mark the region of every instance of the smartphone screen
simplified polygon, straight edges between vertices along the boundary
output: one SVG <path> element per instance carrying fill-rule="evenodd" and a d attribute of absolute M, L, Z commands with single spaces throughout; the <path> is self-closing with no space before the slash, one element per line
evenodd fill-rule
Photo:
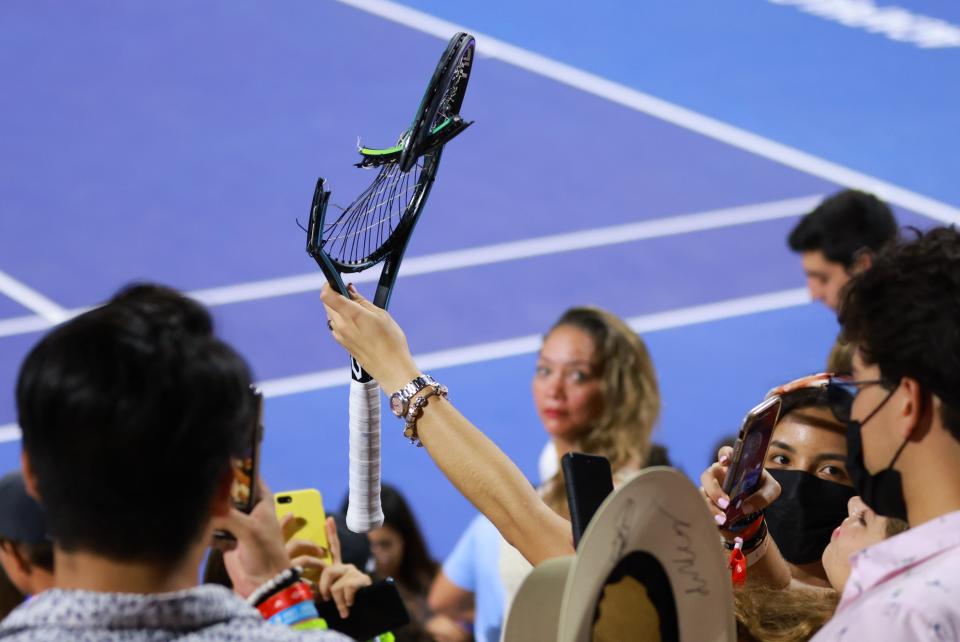
<path fill-rule="evenodd" d="M 723 489 L 730 499 L 730 504 L 725 512 L 727 518 L 724 527 L 744 517 L 742 502 L 755 492 L 759 486 L 766 454 L 773 431 L 779 416 L 781 401 L 779 397 L 771 397 L 752 409 L 745 418 L 735 447 L 731 463 L 723 484 Z"/>
<path fill-rule="evenodd" d="M 233 478 L 230 494 L 234 507 L 246 513 L 251 512 L 257 501 L 257 482 L 260 450 L 263 434 L 263 397 L 259 389 L 251 386 L 251 393 L 254 397 L 255 403 L 255 423 L 250 432 L 247 445 L 242 453 L 238 457 L 232 458 L 231 463 Z M 225 531 L 217 530 L 214 535 L 220 539 L 234 540 L 233 536 Z"/>

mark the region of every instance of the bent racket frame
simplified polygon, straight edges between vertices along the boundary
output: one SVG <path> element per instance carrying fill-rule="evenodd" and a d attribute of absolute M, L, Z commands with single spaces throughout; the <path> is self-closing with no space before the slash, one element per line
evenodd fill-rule
<path fill-rule="evenodd" d="M 411 126 L 400 136 L 396 146 L 382 149 L 360 147 L 361 160 L 356 166 L 377 170 L 377 175 L 369 186 L 331 222 L 326 219 L 330 195 L 322 178 L 318 179 L 312 199 L 307 237 L 307 252 L 315 259 L 331 286 L 344 296 L 349 296 L 341 275 L 360 272 L 384 263 L 372 303 L 384 309 L 388 307 L 403 256 L 414 228 L 424 207 L 435 179 L 444 145 L 470 126 L 459 115 L 474 58 L 475 42 L 473 36 L 460 32 L 451 39 L 434 72 Z M 383 524 L 380 502 L 380 390 L 378 385 L 351 355 L 349 497 L 347 526 L 355 532 L 366 532 Z"/>

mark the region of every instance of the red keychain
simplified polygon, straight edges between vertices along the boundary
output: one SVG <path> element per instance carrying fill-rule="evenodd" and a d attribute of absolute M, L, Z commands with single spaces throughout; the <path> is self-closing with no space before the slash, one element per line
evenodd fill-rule
<path fill-rule="evenodd" d="M 741 586 L 746 582 L 747 574 L 747 562 L 746 558 L 742 552 L 743 539 L 738 536 L 735 540 L 735 546 L 729 557 L 729 566 L 731 573 L 733 586 Z"/>

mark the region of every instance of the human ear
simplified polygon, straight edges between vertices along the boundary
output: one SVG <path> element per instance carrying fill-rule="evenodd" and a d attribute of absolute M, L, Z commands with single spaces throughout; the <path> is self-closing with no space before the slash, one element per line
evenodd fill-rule
<path fill-rule="evenodd" d="M 15 570 L 24 575 L 29 575 L 31 570 L 31 566 L 27 561 L 26 556 L 21 551 L 16 543 L 9 541 L 3 541 L 0 545 L 9 563 L 13 564 Z"/>
<path fill-rule="evenodd" d="M 867 270 L 872 266 L 873 256 L 871 252 L 867 251 L 862 251 L 857 255 L 855 260 L 848 271 L 851 274 L 856 274 Z"/>
<path fill-rule="evenodd" d="M 21 450 L 21 471 L 24 478 L 25 487 L 28 494 L 39 503 L 43 503 L 42 502 L 38 488 L 38 483 L 35 475 L 28 455 L 25 450 Z"/>
<path fill-rule="evenodd" d="M 902 398 L 898 411 L 898 416 L 902 421 L 899 429 L 899 433 L 902 439 L 920 440 L 929 429 L 932 417 L 933 405 L 928 394 L 915 379 L 904 377 L 900 383 Z"/>

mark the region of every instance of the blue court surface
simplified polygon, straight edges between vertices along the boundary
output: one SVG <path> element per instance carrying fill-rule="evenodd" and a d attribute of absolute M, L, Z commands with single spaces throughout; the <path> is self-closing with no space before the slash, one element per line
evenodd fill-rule
<path fill-rule="evenodd" d="M 353 166 L 357 136 L 370 146 L 390 146 L 411 116 L 446 39 L 460 26 L 478 35 L 479 54 L 462 114 L 477 123 L 447 148 L 434 191 L 412 243 L 391 305 L 423 367 L 449 386 L 452 400 L 535 480 L 537 456 L 545 439 L 532 407 L 530 383 L 539 335 L 571 304 L 598 304 L 627 318 L 649 343 L 659 373 L 664 407 L 656 438 L 685 472 L 697 477 L 718 438 L 736 430 L 743 415 L 772 385 L 821 369 L 838 327 L 828 311 L 807 301 L 798 260 L 784 244 L 791 225 L 825 195 L 848 185 L 875 191 L 892 203 L 902 224 L 923 227 L 960 220 L 960 127 L 960 45 L 921 46 L 906 36 L 814 14 L 800 0 L 654 3 L 595 2 L 461 3 L 415 0 L 402 5 L 377 0 L 260 2 L 231 1 L 129 3 L 8 0 L 0 6 L 0 74 L 4 79 L 0 126 L 0 470 L 14 468 L 20 456 L 13 393 L 19 363 L 45 330 L 133 280 L 154 280 L 182 288 L 212 306 L 222 333 L 248 357 L 268 396 L 263 474 L 275 490 L 317 486 L 332 507 L 345 495 L 347 474 L 347 357 L 328 335 L 317 291 L 322 281 L 295 220 L 305 221 L 316 175 L 327 177 L 335 203 L 347 204 L 372 177 Z M 384 416 L 384 479 L 401 487 L 412 501 L 436 556 L 445 556 L 474 512 L 422 452 L 406 443 L 391 416 Z M 955 3 L 911 0 L 896 5 L 907 15 L 938 21 L 947 43 L 960 19 Z"/>

